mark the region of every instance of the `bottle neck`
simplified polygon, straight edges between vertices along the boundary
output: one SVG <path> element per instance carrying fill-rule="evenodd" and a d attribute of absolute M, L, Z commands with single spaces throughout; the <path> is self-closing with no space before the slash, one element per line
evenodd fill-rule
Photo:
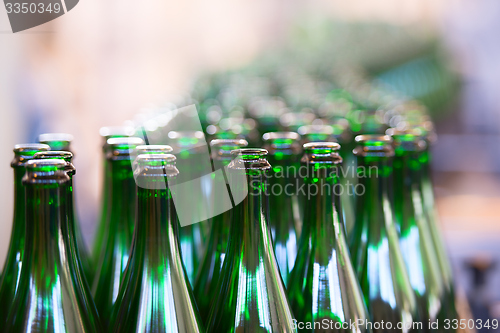
<path fill-rule="evenodd" d="M 16 228 L 23 232 L 25 228 L 25 205 L 26 201 L 25 194 L 25 189 L 22 183 L 22 179 L 24 175 L 25 171 L 24 166 L 15 166 L 14 169 L 14 205 L 13 228 L 15 233 Z"/>
<path fill-rule="evenodd" d="M 363 219 L 363 222 L 369 222 L 371 232 L 378 233 L 385 228 L 385 223 L 388 219 L 392 219 L 392 210 L 390 202 L 390 185 L 392 181 L 392 159 L 387 157 L 358 157 L 357 177 L 360 187 L 356 193 L 362 192 L 357 198 L 357 213 L 358 219 Z"/>
<path fill-rule="evenodd" d="M 265 254 L 264 248 L 272 248 L 272 240 L 268 224 L 269 216 L 269 208 L 267 184 L 264 181 L 265 171 L 259 170 L 248 170 L 246 173 L 246 179 L 248 191 L 248 195 L 234 207 L 231 228 L 231 233 L 228 256 L 241 256 L 245 257 L 246 269 L 255 272 L 261 263 L 259 259 L 263 252 Z M 232 183 L 233 185 L 242 180 L 239 178 Z"/>
<path fill-rule="evenodd" d="M 329 165 L 318 169 L 318 165 L 308 165 L 308 176 L 303 178 L 306 194 L 303 198 L 304 202 L 304 218 L 303 233 L 315 239 L 314 244 L 319 245 L 322 238 L 328 242 L 334 239 L 343 227 L 340 221 L 340 198 L 338 194 L 341 189 L 338 176 L 339 172 L 337 166 Z"/>
<path fill-rule="evenodd" d="M 117 160 L 115 161 L 108 161 L 108 167 L 111 174 L 109 175 L 110 183 L 109 194 L 110 210 L 108 220 L 114 231 L 121 231 L 129 229 L 131 234 L 133 231 L 135 212 L 135 197 L 136 193 L 135 184 L 132 167 L 129 160 Z"/>
<path fill-rule="evenodd" d="M 173 256 L 180 255 L 178 240 L 178 223 L 172 197 L 168 188 L 166 189 L 148 189 L 137 186 L 137 216 L 134 234 L 134 240 L 133 251 L 140 251 L 145 254 L 145 257 L 148 261 L 163 264 L 165 255 Z"/>
<path fill-rule="evenodd" d="M 58 269 L 51 269 L 69 262 L 63 258 L 69 259 L 75 255 L 71 246 L 69 246 L 70 240 L 74 235 L 72 228 L 68 228 L 66 216 L 68 207 L 67 197 L 65 187 L 68 184 L 52 184 L 44 185 L 26 185 L 26 222 L 27 220 L 26 231 L 27 236 L 26 243 L 26 247 L 31 247 L 32 251 L 32 265 L 41 266 L 46 268 L 45 272 L 48 275 L 52 273 L 57 275 Z"/>

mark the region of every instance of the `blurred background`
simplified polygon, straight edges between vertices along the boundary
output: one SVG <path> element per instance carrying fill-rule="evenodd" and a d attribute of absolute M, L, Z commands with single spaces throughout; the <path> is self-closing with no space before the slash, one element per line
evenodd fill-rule
<path fill-rule="evenodd" d="M 293 1 L 273 0 L 151 1 L 139 4 L 129 0 L 111 1 L 83 0 L 71 12 L 47 24 L 16 34 L 11 33 L 6 11 L 0 10 L 0 139 L 0 187 L 2 191 L 0 227 L 0 263 L 3 267 L 11 230 L 13 177 L 10 165 L 14 143 L 34 142 L 43 132 L 66 132 L 74 135 L 78 212 L 87 243 L 91 243 L 98 215 L 102 165 L 100 127 L 122 124 L 150 105 L 158 105 L 187 92 L 207 73 L 220 73 L 269 64 L 281 64 L 279 68 L 293 71 L 298 62 L 304 67 L 327 68 L 341 73 L 346 68 L 358 68 L 377 83 L 421 101 L 431 112 L 439 137 L 433 148 L 433 174 L 442 229 L 458 281 L 470 297 L 472 309 L 476 316 L 500 317 L 500 271 L 496 264 L 500 256 L 500 139 L 500 39 L 496 28 L 500 28 L 500 3 L 496 0 L 409 0 Z"/>

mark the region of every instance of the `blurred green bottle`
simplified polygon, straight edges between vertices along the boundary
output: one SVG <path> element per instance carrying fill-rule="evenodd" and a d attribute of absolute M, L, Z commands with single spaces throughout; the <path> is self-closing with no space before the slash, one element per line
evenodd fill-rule
<path fill-rule="evenodd" d="M 203 132 L 199 131 L 170 131 L 168 135 L 176 157 L 176 164 L 181 171 L 175 182 L 186 187 L 190 187 L 192 192 L 199 191 L 203 191 L 204 199 L 207 203 L 213 194 L 211 188 L 203 186 L 208 184 L 202 182 L 202 176 L 212 170 L 208 148 Z M 180 227 L 179 234 L 183 261 L 190 282 L 194 286 L 195 279 L 205 252 L 206 238 L 208 238 L 208 229 L 207 222 L 202 219 L 208 207 L 204 206 L 205 202 L 194 201 L 190 213 L 183 209 L 183 213 L 190 215 L 184 218 L 193 223 Z"/>
<path fill-rule="evenodd" d="M 437 254 L 426 219 L 422 198 L 421 178 L 422 174 L 422 164 L 420 160 L 427 143 L 414 131 L 390 129 L 386 132 L 393 138 L 393 145 L 395 149 L 394 166 L 394 196 L 395 218 L 400 237 L 400 246 L 406 265 L 412 286 L 415 292 L 420 313 L 424 322 L 439 320 L 443 325 L 445 319 L 454 319 L 454 314 L 448 307 L 445 281 L 440 270 Z"/>
<path fill-rule="evenodd" d="M 264 148 L 269 152 L 268 159 L 272 167 L 269 180 L 270 225 L 275 254 L 284 284 L 287 286 L 290 272 L 293 268 L 296 259 L 298 247 L 298 239 L 297 228 L 301 227 L 299 211 L 297 191 L 298 187 L 298 173 L 300 165 L 300 158 L 299 154 L 301 153 L 300 136 L 294 132 L 272 132 L 263 134 Z"/>
<path fill-rule="evenodd" d="M 19 284 L 19 292 L 12 303 L 5 328 L 5 332 L 102 332 L 97 312 L 82 271 L 75 245 L 74 225 L 71 225 L 72 220 L 67 218 L 70 188 L 67 183 L 71 180 L 67 173 L 67 163 L 61 159 L 30 160 L 26 165 L 26 173 L 22 181 L 26 189 L 26 239 L 24 248 L 26 261 L 22 269 Z"/>
<path fill-rule="evenodd" d="M 305 213 L 302 232 L 297 260 L 291 274 L 287 290 L 290 302 L 298 323 L 299 332 L 371 332 L 366 326 L 357 324 L 351 327 L 351 323 L 360 320 L 367 321 L 369 317 L 360 287 L 351 261 L 342 220 L 340 194 L 342 190 L 342 186 L 340 182 L 338 168 L 343 161 L 338 153 L 341 145 L 331 142 L 313 142 L 304 144 L 305 153 L 301 160 L 303 168 L 307 168 L 307 174 L 304 178 L 306 196 L 304 200 Z M 327 323 L 327 328 L 315 329 L 314 323 L 319 324 Z M 341 323 L 345 329 L 339 329 Z"/>
<path fill-rule="evenodd" d="M 9 246 L 5 263 L 2 271 L 2 275 L 0 281 L 0 313 L 3 313 L 0 317 L 0 327 L 2 327 L 5 320 L 15 298 L 19 291 L 19 281 L 20 273 L 24 264 L 25 251 L 24 248 L 26 236 L 25 195 L 25 189 L 22 183 L 22 178 L 25 173 L 25 165 L 29 160 L 33 159 L 34 154 L 41 151 L 48 151 L 50 147 L 44 144 L 20 144 L 14 146 L 14 158 L 10 165 L 14 170 L 14 204 L 12 228 Z"/>
<path fill-rule="evenodd" d="M 208 322 L 208 332 L 219 333 L 237 332 L 242 333 L 269 332 L 297 332 L 293 327 L 293 318 L 272 246 L 272 239 L 268 223 L 269 219 L 269 206 L 267 190 L 265 180 L 271 167 L 265 158 L 267 151 L 263 149 L 241 149 L 233 152 L 235 158 L 229 165 L 229 182 L 233 198 L 236 205 L 233 212 L 229 243 L 217 289 L 216 297 L 213 302 Z"/>
<path fill-rule="evenodd" d="M 357 157 L 357 173 L 359 182 L 356 188 L 357 195 L 356 208 L 356 219 L 351 241 L 351 255 L 370 315 L 373 322 L 379 322 L 391 323 L 393 328 L 392 332 L 419 332 L 426 323 L 422 323 L 418 311 L 415 295 L 411 285 L 399 244 L 399 236 L 395 225 L 393 208 L 389 199 L 389 195 L 392 173 L 392 160 L 394 153 L 392 146 L 392 140 L 389 136 L 369 135 L 361 135 L 356 137 L 357 146 L 354 152 Z M 396 328 L 399 322 L 412 328 L 408 330 Z M 373 332 L 386 332 L 381 329 Z"/>
<path fill-rule="evenodd" d="M 432 122 L 428 120 L 423 122 L 414 128 L 427 143 L 419 158 L 422 167 L 421 182 L 422 200 L 424 208 L 424 212 L 431 235 L 432 242 L 434 246 L 439 264 L 441 273 L 444 279 L 446 288 L 448 308 L 450 312 L 449 316 L 451 320 L 457 317 L 457 311 L 455 303 L 455 292 L 453 274 L 452 268 L 438 224 L 439 220 L 434 197 L 434 190 L 431 175 L 431 161 L 432 157 L 430 149 L 437 139 Z"/>
<path fill-rule="evenodd" d="M 76 207 L 73 201 L 71 207 L 74 213 L 73 218 L 74 220 L 76 241 L 78 246 L 81 263 L 83 266 L 84 273 L 89 284 L 91 284 L 95 274 L 95 270 L 88 250 L 84 240 L 82 230 L 79 222 Z M 71 144 L 73 140 L 73 136 L 71 134 L 63 133 L 44 133 L 39 136 L 39 141 L 40 143 L 49 145 L 52 151 L 67 151 L 73 154 L 69 162 L 70 164 L 74 154 L 71 148 Z M 72 176 L 70 173 L 70 186 L 72 186 Z"/>
<path fill-rule="evenodd" d="M 110 198 L 107 218 L 104 222 L 105 227 L 103 231 L 102 246 L 96 266 L 96 274 L 92 286 L 92 293 L 104 327 L 108 327 L 110 314 L 118 296 L 119 289 L 128 260 L 133 236 L 136 210 L 135 201 L 135 184 L 132 167 L 131 155 L 136 147 L 143 143 L 142 139 L 135 137 L 120 137 L 107 139 L 107 153 L 106 157 L 109 168 L 110 176 L 109 192 Z"/>
<path fill-rule="evenodd" d="M 178 171 L 174 164 L 175 156 L 168 154 L 141 154 L 136 159 L 137 167 L 135 174 L 137 182 L 137 206 L 136 225 L 130 257 L 112 316 L 112 331 L 121 333 L 130 332 L 170 332 L 189 333 L 204 332 L 182 261 L 179 241 L 177 216 L 170 190 L 170 183 L 175 180 Z"/>
<path fill-rule="evenodd" d="M 213 217 L 210 223 L 210 233 L 206 252 L 203 260 L 200 266 L 194 286 L 194 293 L 199 311 L 204 322 L 207 321 L 210 309 L 210 304 L 215 297 L 222 267 L 226 253 L 229 236 L 229 232 L 231 223 L 232 209 L 230 209 L 221 214 Z M 223 174 L 215 174 L 215 178 L 222 176 L 223 179 L 218 179 L 214 181 L 222 182 L 227 185 L 228 190 L 226 167 L 231 161 L 231 151 L 248 145 L 246 140 L 217 139 L 210 142 L 212 158 L 215 170 L 221 170 Z M 220 196 L 214 194 L 214 205 L 222 204 L 216 200 L 220 200 Z"/>
<path fill-rule="evenodd" d="M 102 147 L 102 155 L 103 171 L 102 175 L 103 179 L 101 189 L 101 195 L 100 200 L 101 204 L 99 220 L 97 225 L 92 248 L 91 258 L 94 265 L 97 265 L 100 259 L 104 234 L 106 227 L 106 221 L 111 198 L 109 191 L 111 184 L 111 174 L 106 156 L 108 149 L 107 140 L 111 138 L 129 137 L 133 135 L 135 129 L 125 126 L 109 126 L 100 128 L 99 133 L 103 140 Z"/>

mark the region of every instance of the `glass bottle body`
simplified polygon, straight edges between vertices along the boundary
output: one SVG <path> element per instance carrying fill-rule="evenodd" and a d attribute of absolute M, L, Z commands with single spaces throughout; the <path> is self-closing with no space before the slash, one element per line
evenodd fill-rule
<path fill-rule="evenodd" d="M 269 207 L 268 198 L 263 180 L 263 173 L 267 173 L 270 167 L 265 159 L 257 158 L 252 161 L 235 160 L 229 165 L 232 192 L 241 194 L 244 189 L 248 189 L 248 195 L 235 195 L 242 200 L 234 207 L 228 248 L 216 294 L 208 321 L 208 332 L 220 333 L 233 332 L 296 332 L 293 323 L 293 318 L 272 246 L 272 238 L 268 224 L 269 214 Z M 240 151 L 251 151 L 244 149 Z"/>

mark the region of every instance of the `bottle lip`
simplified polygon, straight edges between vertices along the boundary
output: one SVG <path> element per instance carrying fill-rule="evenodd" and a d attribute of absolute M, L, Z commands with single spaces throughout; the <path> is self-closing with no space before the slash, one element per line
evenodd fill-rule
<path fill-rule="evenodd" d="M 299 134 L 295 132 L 289 131 L 286 131 L 282 132 L 271 132 L 265 133 L 262 137 L 263 141 L 268 142 L 266 141 L 279 140 L 292 140 L 297 141 L 301 138 Z"/>
<path fill-rule="evenodd" d="M 26 173 L 22 179 L 23 184 L 62 184 L 70 179 L 67 173 L 67 162 L 62 159 L 53 158 L 51 159 L 35 159 L 31 160 L 26 163 Z"/>
<path fill-rule="evenodd" d="M 210 146 L 213 147 L 235 146 L 239 146 L 244 147 L 248 145 L 248 144 L 247 140 L 243 139 L 214 139 L 210 141 Z M 235 149 L 231 149 L 233 150 L 237 149 L 236 147 Z"/>
<path fill-rule="evenodd" d="M 172 146 L 166 145 L 141 145 L 143 144 L 136 146 L 135 150 L 139 155 L 142 154 L 167 153 L 171 153 L 173 150 Z"/>
<path fill-rule="evenodd" d="M 68 133 L 44 133 L 39 135 L 39 142 L 43 143 L 46 142 L 59 141 L 72 142 L 74 139 L 73 135 L 72 135 Z"/>
<path fill-rule="evenodd" d="M 359 135 L 355 137 L 355 140 L 358 145 L 353 151 L 355 156 L 370 157 L 392 157 L 394 154 L 394 150 L 392 145 L 393 141 L 391 137 L 387 135 L 368 134 L 366 135 Z"/>
<path fill-rule="evenodd" d="M 34 155 L 39 152 L 46 151 L 50 151 L 50 146 L 45 144 L 37 143 L 29 143 L 25 144 L 16 144 L 13 150 L 14 154 L 14 158 L 11 163 L 11 167 L 17 167 L 24 166 L 26 162 L 34 158 Z"/>
<path fill-rule="evenodd" d="M 134 177 L 139 178 L 138 183 L 139 187 L 153 188 L 148 186 L 143 186 L 142 181 L 164 183 L 165 177 L 173 177 L 179 174 L 179 172 L 175 165 L 176 157 L 172 154 L 165 154 L 141 154 L 137 156 L 135 163 L 137 167 L 134 173 Z"/>
<path fill-rule="evenodd" d="M 309 164 L 339 164 L 343 161 L 338 152 L 340 148 L 340 144 L 333 142 L 310 142 L 303 145 L 305 153 L 301 160 L 302 163 Z"/>
<path fill-rule="evenodd" d="M 45 152 L 39 152 L 35 153 L 34 158 L 35 159 L 41 159 L 39 160 L 48 159 L 62 159 L 66 162 L 66 166 L 65 170 L 67 171 L 69 175 L 74 176 L 76 173 L 76 168 L 71 162 L 73 155 L 71 152 L 65 151 L 47 151 Z"/>
<path fill-rule="evenodd" d="M 427 145 L 425 141 L 418 130 L 409 128 L 405 129 L 390 128 L 385 133 L 393 138 L 393 146 L 395 150 L 396 155 L 400 155 L 404 154 L 408 152 L 419 152 L 424 151 Z"/>
<path fill-rule="evenodd" d="M 128 160 L 136 147 L 140 145 L 144 144 L 144 142 L 141 138 L 135 137 L 118 137 L 116 138 L 111 138 L 107 140 L 107 149 L 106 158 L 109 160 Z"/>
<path fill-rule="evenodd" d="M 392 143 L 392 139 L 389 135 L 375 134 L 364 134 L 360 135 L 355 136 L 355 142 L 358 143 L 362 144 L 366 143 L 368 144 L 377 142 L 390 144 Z"/>
<path fill-rule="evenodd" d="M 243 148 L 239 149 L 231 150 L 231 154 L 234 158 L 229 165 L 229 168 L 235 170 L 267 170 L 271 168 L 271 166 L 265 157 L 268 153 L 267 149 L 257 148 Z"/>

